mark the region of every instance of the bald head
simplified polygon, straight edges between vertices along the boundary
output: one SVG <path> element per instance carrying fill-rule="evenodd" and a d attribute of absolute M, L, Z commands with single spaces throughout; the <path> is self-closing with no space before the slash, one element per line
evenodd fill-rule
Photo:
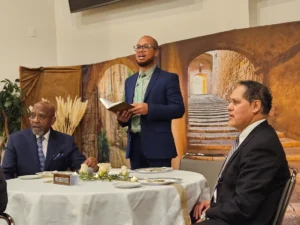
<path fill-rule="evenodd" d="M 50 128 L 55 122 L 56 121 L 55 114 L 55 109 L 53 104 L 49 102 L 45 101 L 42 101 L 35 104 L 32 109 L 30 117 L 30 122 L 31 128 L 34 134 L 40 136 L 42 136 L 48 132 Z"/>
<path fill-rule="evenodd" d="M 54 116 L 55 114 L 55 109 L 54 105 L 50 102 L 46 101 L 39 101 L 41 102 L 37 102 L 33 107 L 33 108 L 39 106 L 37 107 L 42 107 L 47 113 L 48 114 L 50 115 L 48 116 Z"/>
<path fill-rule="evenodd" d="M 157 49 L 158 49 L 159 45 L 158 47 L 158 42 L 153 37 L 146 35 L 142 37 L 138 40 L 141 41 L 139 40 L 144 39 L 148 40 L 148 43 L 149 41 L 151 45 Z"/>

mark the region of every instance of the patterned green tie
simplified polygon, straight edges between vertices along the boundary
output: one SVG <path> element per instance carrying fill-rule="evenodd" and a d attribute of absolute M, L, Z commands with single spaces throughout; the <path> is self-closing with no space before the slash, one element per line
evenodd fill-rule
<path fill-rule="evenodd" d="M 144 96 L 143 91 L 143 79 L 146 75 L 145 73 L 141 73 L 139 76 L 139 78 L 136 85 L 135 90 L 134 103 L 142 103 L 143 101 Z M 132 122 L 133 128 L 135 128 L 140 125 L 140 115 L 135 115 L 134 117 L 133 115 Z"/>

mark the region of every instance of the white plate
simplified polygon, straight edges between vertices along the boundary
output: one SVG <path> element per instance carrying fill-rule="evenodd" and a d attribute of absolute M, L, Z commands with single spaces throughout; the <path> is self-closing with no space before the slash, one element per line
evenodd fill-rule
<path fill-rule="evenodd" d="M 25 176 L 20 176 L 17 178 L 24 180 L 39 179 L 43 177 L 40 175 L 23 175 Z"/>
<path fill-rule="evenodd" d="M 151 168 L 143 168 L 134 170 L 134 172 L 142 173 L 146 174 L 161 173 L 173 171 L 173 168 L 171 167 L 155 167 Z"/>
<path fill-rule="evenodd" d="M 148 179 L 139 180 L 140 183 L 147 185 L 163 185 L 172 184 L 178 182 L 178 180 L 169 178 L 146 178 Z"/>
<path fill-rule="evenodd" d="M 158 179 L 171 180 L 169 179 L 174 180 L 178 183 L 182 181 L 183 179 L 182 178 L 174 177 L 152 177 L 149 179 Z M 142 180 L 146 180 L 145 179 L 147 180 L 149 178 L 145 178 Z"/>
<path fill-rule="evenodd" d="M 121 188 L 125 189 L 132 188 L 136 188 L 141 186 L 141 183 L 137 182 L 131 182 L 122 181 L 114 183 L 114 186 L 117 188 Z"/>

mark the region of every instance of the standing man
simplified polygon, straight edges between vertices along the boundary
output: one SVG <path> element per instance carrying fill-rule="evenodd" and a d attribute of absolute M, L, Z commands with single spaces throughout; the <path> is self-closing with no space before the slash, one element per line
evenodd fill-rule
<path fill-rule="evenodd" d="M 131 169 L 151 167 L 171 167 L 171 159 L 177 156 L 175 144 L 171 129 L 171 123 L 173 119 L 181 118 L 185 112 L 183 100 L 180 89 L 178 75 L 164 71 L 157 67 L 155 63 L 155 59 L 159 54 L 159 47 L 157 41 L 153 38 L 149 36 L 143 36 L 134 47 L 136 60 L 139 66 L 139 72 L 126 79 L 125 84 L 125 101 L 135 107 L 127 111 L 117 112 L 117 119 L 123 127 L 128 125 L 128 141 L 126 151 L 126 157 L 130 159 Z"/>
<path fill-rule="evenodd" d="M 97 160 L 91 157 L 86 160 L 85 156 L 78 150 L 73 137 L 54 130 L 51 127 L 56 120 L 55 115 L 55 107 L 49 102 L 43 101 L 35 104 L 29 117 L 30 121 L 31 129 L 25 129 L 10 135 L 8 141 L 3 160 L 2 168 L 4 173 L 5 179 L 9 179 L 24 175 L 32 175 L 42 171 L 52 171 L 56 170 L 61 171 L 65 171 L 70 168 L 72 171 L 80 169 L 81 164 L 85 162 L 89 166 L 95 169 L 97 168 Z"/>
<path fill-rule="evenodd" d="M 240 81 L 230 96 L 231 101 L 228 106 L 229 116 L 229 126 L 236 128 L 240 133 L 223 166 L 220 172 L 212 200 L 203 202 L 195 206 L 194 211 L 194 216 L 197 220 L 206 209 L 204 221 L 196 224 L 203 225 L 271 225 L 276 212 L 283 189 L 290 175 L 286 158 L 284 151 L 275 130 L 269 125 L 266 119 L 272 106 L 272 97 L 267 88 L 263 85 L 254 81 Z"/>

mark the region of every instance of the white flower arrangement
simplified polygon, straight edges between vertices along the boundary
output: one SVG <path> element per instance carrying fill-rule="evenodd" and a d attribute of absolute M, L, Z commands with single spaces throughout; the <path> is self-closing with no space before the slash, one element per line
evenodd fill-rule
<path fill-rule="evenodd" d="M 111 169 L 111 164 L 109 163 L 101 163 L 97 164 L 99 168 L 98 171 L 98 173 L 94 174 L 87 165 L 83 163 L 79 171 L 79 177 L 80 179 L 85 181 L 100 180 L 107 180 L 112 181 L 110 180 L 129 181 L 136 182 L 138 179 L 135 177 L 130 177 L 129 175 L 129 171 L 126 166 L 122 166 L 121 168 L 121 172 L 118 174 L 109 174 L 109 173 Z"/>

